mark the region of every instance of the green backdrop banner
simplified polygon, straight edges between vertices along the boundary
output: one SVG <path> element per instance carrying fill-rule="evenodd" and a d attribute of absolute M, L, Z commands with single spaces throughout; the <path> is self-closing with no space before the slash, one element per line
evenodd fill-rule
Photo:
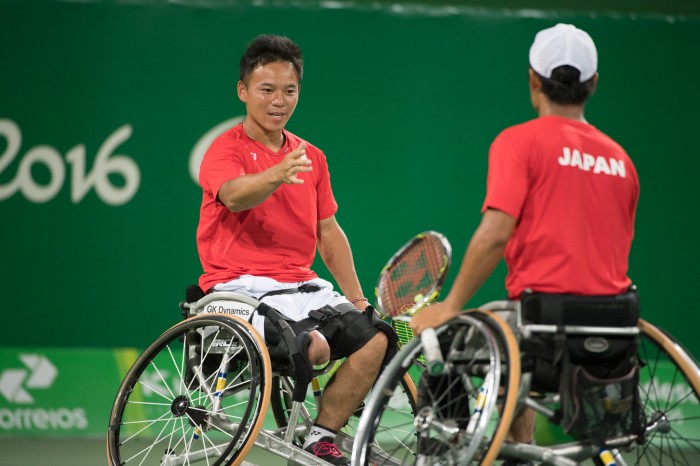
<path fill-rule="evenodd" d="M 488 146 L 502 128 L 534 117 L 527 93 L 527 52 L 536 31 L 560 21 L 575 23 L 592 34 L 600 51 L 600 86 L 586 113 L 590 121 L 625 145 L 638 166 L 642 189 L 630 274 L 641 290 L 644 317 L 669 329 L 697 353 L 697 311 L 687 308 L 689 290 L 694 290 L 696 265 L 700 260 L 696 177 L 700 164 L 694 136 L 700 126 L 700 94 L 695 90 L 700 64 L 687 52 L 700 41 L 700 20 L 696 17 L 560 13 L 435 7 L 349 6 L 344 3 L 301 3 L 299 7 L 224 1 L 193 2 L 111 1 L 81 2 L 0 0 L 0 42 L 3 46 L 0 83 L 0 269 L 4 316 L 0 345 L 83 346 L 87 347 L 144 346 L 180 317 L 178 306 L 187 285 L 195 282 L 201 270 L 194 242 L 201 193 L 195 181 L 198 161 L 209 140 L 242 116 L 244 108 L 235 95 L 239 58 L 247 42 L 259 32 L 286 34 L 298 42 L 305 51 L 306 71 L 298 108 L 288 128 L 326 151 L 340 209 L 337 215 L 353 246 L 358 272 L 368 295 L 383 264 L 410 236 L 427 229 L 439 230 L 451 240 L 457 264 L 479 219 L 485 184 Z M 471 304 L 504 297 L 502 265 Z"/>
<path fill-rule="evenodd" d="M 124 376 L 138 356 L 137 350 L 126 348 L 113 349 L 55 348 L 0 348 L 0 436 L 52 436 L 59 437 L 102 436 L 106 435 L 110 412 L 118 389 Z M 686 419 L 694 419 L 700 415 L 700 407 L 696 399 L 687 397 L 683 391 L 674 392 L 674 366 L 660 365 L 654 375 L 654 386 L 668 403 L 677 407 Z M 156 373 L 150 366 L 146 371 L 146 378 L 151 382 L 146 386 L 138 386 L 134 396 L 145 403 L 143 409 L 153 414 L 154 419 L 161 415 L 163 406 L 155 402 L 161 399 L 158 390 L 164 390 L 160 383 L 160 377 L 171 377 L 175 375 L 167 372 Z M 538 443 L 545 444 L 565 438 L 560 428 L 540 422 L 538 426 Z M 265 428 L 274 428 L 274 419 L 269 415 L 265 422 Z M 690 426 L 679 426 L 677 431 L 689 436 Z M 651 382 L 643 371 L 642 386 L 647 388 Z M 313 402 L 313 393 L 310 387 L 306 397 Z M 396 405 L 392 407 L 399 410 L 405 407 Z M 412 374 L 416 380 L 420 374 Z M 327 373 L 324 382 L 329 378 Z"/>
<path fill-rule="evenodd" d="M 122 379 L 138 355 L 134 349 L 26 348 L 0 348 L 0 435 L 10 436 L 106 436 L 111 407 Z"/>

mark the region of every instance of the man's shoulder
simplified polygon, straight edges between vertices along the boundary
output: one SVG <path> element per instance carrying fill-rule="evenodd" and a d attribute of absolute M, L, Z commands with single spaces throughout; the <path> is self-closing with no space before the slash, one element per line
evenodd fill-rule
<path fill-rule="evenodd" d="M 314 151 L 320 154 L 324 154 L 322 150 L 307 140 L 300 137 L 290 131 L 285 129 L 285 133 L 290 143 L 291 147 L 295 148 L 299 146 L 302 141 L 306 143 L 307 149 L 310 149 L 310 151 Z"/>
<path fill-rule="evenodd" d="M 542 131 L 542 122 L 538 121 L 540 119 L 533 119 L 527 121 L 511 125 L 503 129 L 495 138 L 496 141 L 513 141 L 531 138 L 533 135 L 538 134 Z"/>
<path fill-rule="evenodd" d="M 598 135 L 604 138 L 608 137 L 594 126 L 587 123 L 578 121 L 563 117 L 553 116 L 542 116 L 510 126 L 501 131 L 497 138 L 520 139 L 538 139 L 542 136 L 550 136 L 554 133 L 563 130 L 568 127 L 586 131 L 592 135 Z"/>
<path fill-rule="evenodd" d="M 502 130 L 500 134 L 515 134 L 524 133 L 530 131 L 534 128 L 542 127 L 542 122 L 540 118 L 535 118 L 513 124 L 506 127 Z"/>
<path fill-rule="evenodd" d="M 223 156 L 225 157 L 229 155 L 237 153 L 243 149 L 246 145 L 246 140 L 243 133 L 239 131 L 240 125 L 238 125 L 226 130 L 213 139 L 206 152 L 204 158 L 217 158 Z"/>
<path fill-rule="evenodd" d="M 241 145 L 245 140 L 245 134 L 243 130 L 241 125 L 236 125 L 232 127 L 227 129 L 217 136 L 212 142 L 211 146 L 234 146 Z"/>

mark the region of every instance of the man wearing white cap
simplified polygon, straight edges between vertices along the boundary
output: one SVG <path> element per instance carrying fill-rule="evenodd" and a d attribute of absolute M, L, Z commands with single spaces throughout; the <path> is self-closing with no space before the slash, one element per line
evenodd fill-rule
<path fill-rule="evenodd" d="M 640 185 L 634 165 L 622 147 L 585 120 L 584 105 L 595 89 L 598 81 L 596 46 L 587 33 L 571 25 L 559 24 L 538 32 L 530 50 L 529 88 L 532 105 L 538 114 L 537 118 L 506 129 L 497 136 L 490 148 L 486 197 L 482 209 L 482 219 L 470 242 L 457 277 L 445 300 L 432 306 L 413 318 L 411 325 L 417 334 L 426 328 L 438 326 L 458 315 L 504 256 L 508 268 L 505 286 L 510 300 L 520 300 L 524 293 L 569 294 L 584 297 L 625 295 L 632 284 L 627 272 Z M 511 430 L 512 439 L 523 442 L 531 441 L 534 429 L 534 414 L 528 412 L 516 419 Z M 508 460 L 504 465 L 529 464 Z"/>

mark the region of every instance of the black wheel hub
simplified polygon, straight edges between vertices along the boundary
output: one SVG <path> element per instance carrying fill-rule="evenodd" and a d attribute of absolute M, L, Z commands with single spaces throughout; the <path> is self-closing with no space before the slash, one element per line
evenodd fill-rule
<path fill-rule="evenodd" d="M 205 406 L 200 405 L 192 409 L 188 410 L 188 415 L 190 423 L 193 427 L 198 426 L 202 427 L 206 425 L 208 421 L 208 415 Z"/>
<path fill-rule="evenodd" d="M 654 429 L 662 434 L 669 434 L 671 431 L 671 424 L 669 419 L 665 413 L 661 411 L 655 411 L 650 417 L 650 421 L 648 425 Z"/>
<path fill-rule="evenodd" d="M 171 405 L 170 409 L 173 415 L 177 417 L 183 416 L 187 411 L 190 405 L 189 399 L 184 395 L 180 395 L 174 399 Z"/>

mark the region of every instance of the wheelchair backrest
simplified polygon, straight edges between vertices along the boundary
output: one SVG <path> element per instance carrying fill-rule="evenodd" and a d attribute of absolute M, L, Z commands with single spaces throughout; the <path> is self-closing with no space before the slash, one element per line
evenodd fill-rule
<path fill-rule="evenodd" d="M 203 313 L 224 313 L 237 316 L 249 321 L 255 309 L 259 306 L 260 302 L 253 298 L 233 292 L 225 291 L 215 291 L 206 295 L 194 303 L 189 303 L 189 316 L 196 315 Z"/>

